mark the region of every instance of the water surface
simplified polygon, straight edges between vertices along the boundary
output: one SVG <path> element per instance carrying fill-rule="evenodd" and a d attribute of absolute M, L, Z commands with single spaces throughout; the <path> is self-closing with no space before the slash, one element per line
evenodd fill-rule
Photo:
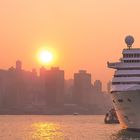
<path fill-rule="evenodd" d="M 136 132 L 127 131 L 121 130 L 120 126 L 117 124 L 107 124 L 109 125 L 103 123 L 104 116 L 100 115 L 99 116 L 95 115 L 65 115 L 61 116 L 49 115 L 51 116 L 45 115 L 14 115 L 1 115 L 0 118 L 0 140 L 140 140 L 140 133 Z"/>

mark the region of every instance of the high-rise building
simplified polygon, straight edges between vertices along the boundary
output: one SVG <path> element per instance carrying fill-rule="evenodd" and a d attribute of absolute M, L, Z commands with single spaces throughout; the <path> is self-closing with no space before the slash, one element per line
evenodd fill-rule
<path fill-rule="evenodd" d="M 96 80 L 94 83 L 94 88 L 95 92 L 100 93 L 102 93 L 102 84 L 100 80 Z"/>
<path fill-rule="evenodd" d="M 37 77 L 37 73 L 36 69 L 32 69 L 32 75 L 36 77 Z"/>
<path fill-rule="evenodd" d="M 73 81 L 75 80 L 71 79 L 67 79 L 69 80 L 65 80 L 65 103 L 69 103 L 69 104 L 73 103 Z"/>
<path fill-rule="evenodd" d="M 45 78 L 46 74 L 46 68 L 45 67 L 41 67 L 40 70 L 40 78 L 43 79 Z"/>
<path fill-rule="evenodd" d="M 47 70 L 46 73 L 46 83 L 45 81 L 46 89 L 46 101 L 48 106 L 61 105 L 63 105 L 64 101 L 64 71 L 59 69 L 58 67 L 52 67 L 51 70 Z"/>
<path fill-rule="evenodd" d="M 91 95 L 92 87 L 91 78 L 91 74 L 88 73 L 84 70 L 80 70 L 79 72 L 74 74 L 74 91 L 73 96 L 76 104 L 81 104 L 85 105 L 89 104 Z"/>
<path fill-rule="evenodd" d="M 19 60 L 17 60 L 16 63 L 16 69 L 17 71 L 21 71 L 22 69 L 22 62 Z"/>

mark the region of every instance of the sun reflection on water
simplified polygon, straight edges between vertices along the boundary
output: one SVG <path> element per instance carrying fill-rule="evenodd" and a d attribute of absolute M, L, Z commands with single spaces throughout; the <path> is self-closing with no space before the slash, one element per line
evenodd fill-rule
<path fill-rule="evenodd" d="M 32 135 L 32 139 L 35 140 L 64 140 L 64 135 L 62 131 L 61 132 L 61 127 L 57 124 L 46 122 L 40 122 L 32 124 L 32 126 L 34 130 L 33 134 Z"/>

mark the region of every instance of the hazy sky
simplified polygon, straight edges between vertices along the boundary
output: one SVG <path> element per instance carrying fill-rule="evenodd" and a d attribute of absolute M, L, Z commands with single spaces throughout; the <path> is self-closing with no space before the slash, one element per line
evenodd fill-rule
<path fill-rule="evenodd" d="M 80 69 L 85 69 L 92 74 L 92 80 L 98 79 L 102 80 L 104 83 L 111 79 L 114 70 L 109 70 L 106 66 L 106 61 L 117 61 L 121 57 L 121 53 L 122 49 L 127 46 L 124 43 L 124 37 L 129 34 L 133 35 L 135 37 L 135 41 L 134 46 L 139 47 L 140 45 L 140 0 L 0 0 L 0 61 L 0 68 L 8 68 L 13 65 L 17 59 L 22 60 L 24 68 L 29 70 L 32 68 L 39 68 L 40 66 L 36 60 L 35 56 L 37 52 L 38 48 L 45 45 L 50 47 L 57 52 L 58 58 L 56 65 L 65 70 L 66 78 L 72 78 L 74 72 L 76 72 Z"/>

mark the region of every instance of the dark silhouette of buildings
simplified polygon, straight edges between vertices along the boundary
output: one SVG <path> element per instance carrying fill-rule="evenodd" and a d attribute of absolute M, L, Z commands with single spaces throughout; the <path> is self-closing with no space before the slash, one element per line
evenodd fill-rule
<path fill-rule="evenodd" d="M 76 111 L 82 114 L 99 114 L 107 112 L 112 106 L 109 95 L 103 92 L 102 91 L 102 84 L 100 80 L 96 80 L 93 86 L 91 79 L 91 74 L 86 72 L 85 70 L 81 70 L 77 73 L 74 74 L 74 79 L 65 80 L 64 74 L 64 70 L 61 70 L 57 67 L 53 67 L 49 70 L 42 66 L 38 77 L 36 69 L 32 69 L 32 71 L 27 71 L 22 68 L 22 63 L 19 59 L 16 63 L 15 67 L 11 67 L 7 70 L 0 69 L 0 114 L 66 114 L 64 113 L 70 114 Z"/>
<path fill-rule="evenodd" d="M 72 79 L 67 79 L 69 80 L 65 80 L 65 93 L 64 91 L 65 95 L 64 97 L 65 101 L 64 99 L 66 105 L 67 103 L 70 104 L 74 103 L 73 100 L 73 90 L 74 80 Z"/>
<path fill-rule="evenodd" d="M 54 106 L 63 105 L 64 103 L 64 71 L 59 69 L 58 67 L 52 67 L 51 70 L 47 70 L 46 73 L 46 80 L 45 84 L 46 90 L 46 101 L 48 106 Z"/>
<path fill-rule="evenodd" d="M 94 114 L 96 112 L 97 114 L 101 114 L 107 112 L 112 106 L 109 95 L 103 92 L 102 89 L 102 84 L 100 80 L 95 80 L 94 85 L 92 83 L 91 78 L 91 74 L 88 73 L 84 70 L 80 70 L 79 72 L 74 74 L 74 78 L 73 93 L 73 99 L 75 104 L 82 106 L 86 113 L 91 112 Z"/>
<path fill-rule="evenodd" d="M 28 106 L 33 104 L 35 97 L 37 92 L 39 92 L 38 79 L 37 75 L 36 70 L 34 70 L 31 72 L 23 70 L 22 69 L 22 65 L 21 61 L 16 61 L 16 68 L 12 67 L 7 70 L 0 70 L 0 91 L 1 101 L 0 103 L 1 107 L 6 108 L 20 108 Z"/>
<path fill-rule="evenodd" d="M 46 73 L 47 69 L 45 67 L 41 67 L 40 70 L 40 76 L 41 80 L 45 81 Z"/>
<path fill-rule="evenodd" d="M 17 60 L 16 63 L 16 71 L 21 71 L 22 69 L 22 62 L 19 60 Z"/>
<path fill-rule="evenodd" d="M 102 91 L 102 84 L 100 80 L 96 80 L 94 83 L 94 89 L 97 93 L 101 93 Z"/>
<path fill-rule="evenodd" d="M 90 103 L 90 100 L 92 88 L 91 78 L 91 74 L 88 73 L 84 70 L 80 70 L 79 72 L 74 74 L 74 94 L 73 92 L 74 101 L 77 105 L 78 104 L 86 105 Z"/>

